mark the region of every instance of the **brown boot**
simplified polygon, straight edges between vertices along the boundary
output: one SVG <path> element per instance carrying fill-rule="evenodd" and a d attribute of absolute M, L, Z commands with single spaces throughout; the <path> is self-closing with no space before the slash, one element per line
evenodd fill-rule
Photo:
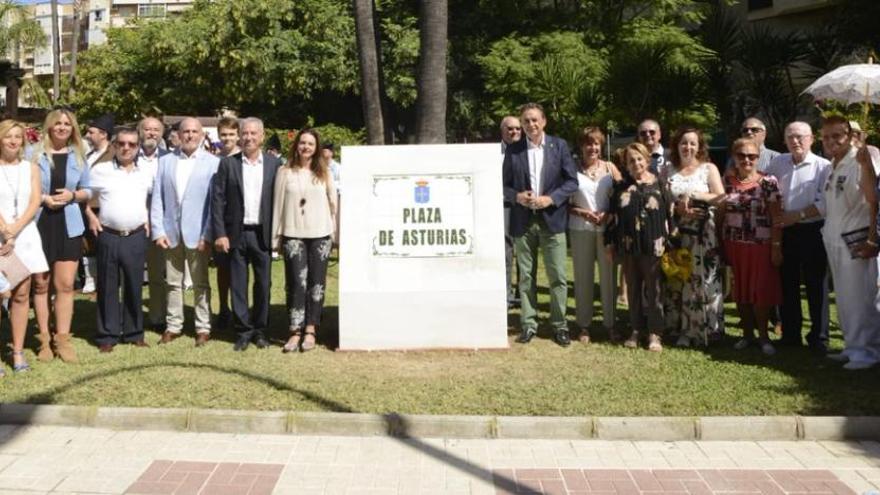
<path fill-rule="evenodd" d="M 54 336 L 55 348 L 55 352 L 61 360 L 67 363 L 74 363 L 78 362 L 75 350 L 70 340 L 70 334 L 57 334 Z"/>
<path fill-rule="evenodd" d="M 36 336 L 39 342 L 39 345 L 37 353 L 37 358 L 39 361 L 46 362 L 50 361 L 54 359 L 54 355 L 52 351 L 50 343 L 51 341 L 51 337 L 49 333 L 44 334 L 39 332 Z"/>

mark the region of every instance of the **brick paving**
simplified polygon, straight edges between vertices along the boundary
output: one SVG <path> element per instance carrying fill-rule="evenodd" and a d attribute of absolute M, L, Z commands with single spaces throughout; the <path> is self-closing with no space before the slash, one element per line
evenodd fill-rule
<path fill-rule="evenodd" d="M 498 495 L 531 494 L 575 495 L 579 494 L 660 495 L 671 494 L 680 495 L 747 494 L 778 495 L 794 494 L 857 495 L 855 491 L 844 483 L 834 474 L 827 470 L 694 469 L 659 469 L 655 470 L 645 469 L 633 470 L 619 469 L 503 469 L 493 471 L 493 481 Z"/>
<path fill-rule="evenodd" d="M 0 495 L 147 494 L 186 494 L 211 495 L 271 493 L 275 495 L 430 495 L 569 494 L 784 495 L 880 495 L 880 442 L 754 441 L 644 441 L 411 438 L 275 435 L 111 430 L 102 428 L 0 425 Z"/>

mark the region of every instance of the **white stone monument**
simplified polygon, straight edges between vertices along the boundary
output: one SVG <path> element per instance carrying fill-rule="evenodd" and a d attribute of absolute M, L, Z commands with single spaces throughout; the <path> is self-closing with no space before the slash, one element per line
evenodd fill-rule
<path fill-rule="evenodd" d="M 339 346 L 341 350 L 446 349 L 508 348 L 505 280 L 502 157 L 499 144 L 476 144 L 468 145 L 424 145 L 343 147 L 340 266 L 339 275 Z"/>

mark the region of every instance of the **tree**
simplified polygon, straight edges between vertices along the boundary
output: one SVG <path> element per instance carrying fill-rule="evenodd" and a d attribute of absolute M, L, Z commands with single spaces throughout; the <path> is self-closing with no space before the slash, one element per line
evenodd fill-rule
<path fill-rule="evenodd" d="M 418 143 L 446 143 L 446 133 L 447 81 L 446 79 L 447 57 L 448 4 L 447 0 L 420 0 L 420 38 L 418 82 L 418 94 L 416 104 L 416 138 Z"/>
<path fill-rule="evenodd" d="M 5 22 L 0 22 L 0 54 L 6 54 L 13 52 L 16 61 L 22 50 L 30 50 L 45 46 L 46 38 L 40 25 L 34 20 L 27 17 L 22 7 L 11 0 L 1 0 L 0 5 L 0 18 Z"/>
<path fill-rule="evenodd" d="M 53 71 L 53 102 L 57 102 L 60 96 L 60 73 L 61 69 L 60 54 L 61 49 L 60 42 L 58 10 L 58 0 L 51 0 L 50 7 L 51 5 L 52 41 Z"/>
<path fill-rule="evenodd" d="M 375 4 L 373 0 L 354 0 L 354 6 L 361 85 L 361 94 L 364 118 L 366 124 L 368 144 L 384 144 L 386 140 L 380 79 L 382 71 L 379 47 L 379 39 L 374 19 L 375 9 Z"/>

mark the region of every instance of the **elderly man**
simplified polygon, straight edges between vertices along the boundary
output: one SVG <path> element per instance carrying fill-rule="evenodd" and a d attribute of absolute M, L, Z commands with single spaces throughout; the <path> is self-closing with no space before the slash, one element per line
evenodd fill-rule
<path fill-rule="evenodd" d="M 182 120 L 179 125 L 180 147 L 159 159 L 159 168 L 155 179 L 151 211 L 152 237 L 156 245 L 164 250 L 165 256 L 167 303 L 166 329 L 159 344 L 170 343 L 181 335 L 184 323 L 184 272 L 188 264 L 193 284 L 196 339 L 194 344 L 198 347 L 205 345 L 210 339 L 210 288 L 208 275 L 211 235 L 210 210 L 210 193 L 212 181 L 217 170 L 219 160 L 200 146 L 204 137 L 202 125 L 197 119 L 189 117 Z"/>
<path fill-rule="evenodd" d="M 153 330 L 163 332 L 166 327 L 165 260 L 163 250 L 147 238 L 146 261 L 149 292 L 149 304 L 148 319 L 149 325 Z M 141 144 L 137 159 L 139 169 L 146 171 L 150 176 L 152 183 L 158 170 L 159 158 L 170 152 L 161 148 L 160 145 L 165 125 L 158 119 L 154 117 L 146 117 L 139 122 L 137 127 Z"/>
<path fill-rule="evenodd" d="M 766 148 L 764 143 L 767 135 L 766 125 L 756 117 L 749 117 L 743 121 L 740 132 L 742 137 L 751 139 L 758 144 L 759 150 L 759 156 L 757 164 L 758 171 L 765 172 L 773 159 L 780 155 L 779 152 Z M 732 162 L 732 157 L 728 164 L 728 169 L 730 169 Z"/>
<path fill-rule="evenodd" d="M 510 233 L 514 238 L 520 281 L 521 303 L 521 333 L 516 342 L 527 343 L 537 334 L 537 297 L 536 282 L 532 275 L 532 265 L 536 263 L 539 247 L 543 252 L 550 288 L 550 323 L 555 333 L 555 342 L 564 347 L 571 344 L 565 315 L 567 302 L 566 247 L 567 208 L 569 197 L 578 188 L 577 173 L 568 145 L 563 139 L 545 134 L 546 118 L 542 107 L 535 103 L 528 103 L 521 108 L 521 118 L 527 138 L 512 144 L 506 149 L 503 166 L 504 199 L 512 205 L 510 213 Z"/>
<path fill-rule="evenodd" d="M 152 174 L 138 165 L 137 160 L 139 137 L 135 129 L 125 128 L 117 133 L 114 145 L 115 157 L 112 161 L 97 163 L 90 172 L 92 190 L 100 207 L 98 221 L 94 233 L 97 238 L 97 260 L 102 268 L 97 276 L 97 316 L 96 343 L 102 353 L 112 352 L 115 346 L 121 342 L 146 347 L 143 330 L 143 314 L 141 308 L 148 217 L 147 202 L 153 185 Z M 120 284 L 122 288 L 122 299 L 120 302 Z"/>
<path fill-rule="evenodd" d="M 510 209 L 513 204 L 505 200 L 504 205 L 505 235 L 505 250 L 507 301 L 508 309 L 519 303 L 518 292 L 513 283 L 513 266 L 514 242 L 509 232 L 510 226 Z M 502 156 L 505 153 L 508 146 L 521 140 L 522 136 L 522 127 L 518 118 L 510 115 L 502 119 L 500 125 L 500 133 L 502 142 L 501 147 Z"/>
<path fill-rule="evenodd" d="M 807 342 L 813 351 L 820 355 L 827 350 L 828 332 L 827 283 L 826 279 L 827 259 L 821 232 L 825 199 L 824 190 L 831 164 L 827 160 L 812 153 L 813 135 L 811 127 L 803 122 L 793 122 L 785 128 L 785 141 L 789 152 L 778 156 L 772 160 L 765 172 L 777 178 L 783 201 L 784 213 L 775 223 L 783 228 L 781 245 L 773 245 L 774 250 L 781 249 L 782 263 L 780 272 L 783 292 L 783 303 L 781 309 L 782 336 L 778 344 L 784 346 L 803 346 L 801 299 L 801 274 L 805 285 L 811 321 L 811 328 L 807 336 Z"/>
<path fill-rule="evenodd" d="M 271 271 L 271 232 L 275 173 L 281 162 L 276 158 L 262 151 L 264 128 L 262 121 L 256 118 L 248 118 L 241 121 L 241 154 L 226 157 L 221 161 L 212 190 L 212 222 L 215 235 L 215 249 L 230 254 L 230 269 L 232 297 L 232 308 L 238 337 L 233 349 L 244 352 L 252 341 L 258 349 L 270 346 L 265 334 L 268 324 Z M 249 267 L 254 271 L 253 306 L 249 311 L 248 303 Z"/>
<path fill-rule="evenodd" d="M 662 132 L 658 122 L 651 119 L 645 119 L 639 125 L 637 129 L 637 141 L 644 145 L 651 153 L 651 160 L 650 169 L 653 174 L 658 175 L 663 172 L 669 160 L 668 155 L 662 144 Z"/>
<path fill-rule="evenodd" d="M 844 369 L 857 370 L 869 368 L 880 362 L 880 312 L 877 307 L 877 232 L 875 227 L 877 208 L 876 179 L 877 167 L 865 146 L 857 148 L 851 144 L 852 132 L 848 121 L 838 115 L 824 119 L 821 131 L 823 147 L 826 155 L 832 159 L 832 169 L 825 188 L 825 224 L 822 232 L 835 290 L 839 323 L 844 339 L 844 351 L 828 356 L 833 359 L 847 362 Z"/>

